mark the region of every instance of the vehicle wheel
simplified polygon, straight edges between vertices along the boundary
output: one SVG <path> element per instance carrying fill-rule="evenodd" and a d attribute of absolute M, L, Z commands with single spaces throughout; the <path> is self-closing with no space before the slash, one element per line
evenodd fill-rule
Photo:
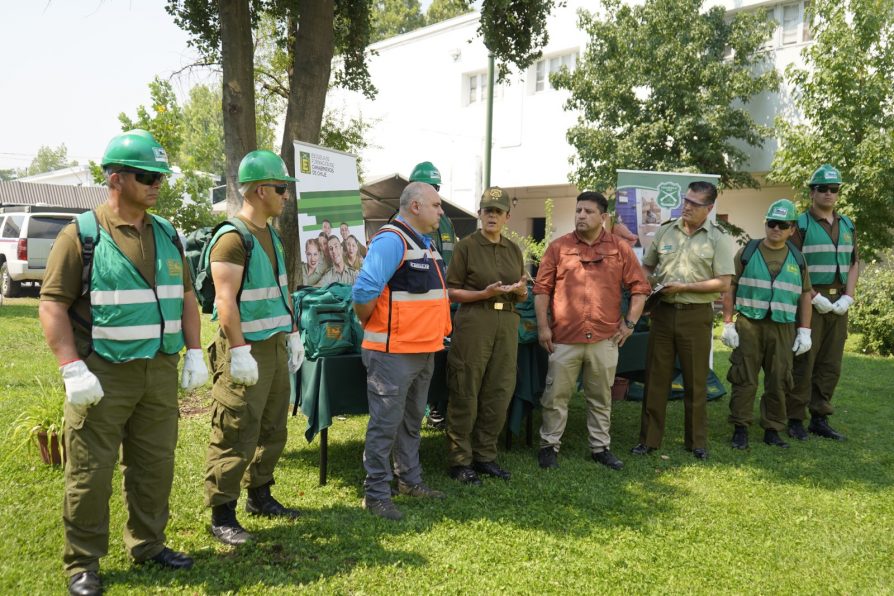
<path fill-rule="evenodd" d="M 7 263 L 0 264 L 0 289 L 4 297 L 15 297 L 21 292 L 21 283 L 12 279 L 9 273 Z"/>

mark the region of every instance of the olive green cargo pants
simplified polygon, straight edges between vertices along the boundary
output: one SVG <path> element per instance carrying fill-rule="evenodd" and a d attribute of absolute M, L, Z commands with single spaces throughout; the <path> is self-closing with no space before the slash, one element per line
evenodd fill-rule
<path fill-rule="evenodd" d="M 831 401 L 840 377 L 844 348 L 847 337 L 848 314 L 838 315 L 831 312 L 822 314 L 814 308 L 811 317 L 812 349 L 794 359 L 793 375 L 795 386 L 787 395 L 787 412 L 790 419 L 805 420 L 808 408 L 812 417 L 833 415 L 834 411 Z M 830 300 L 835 301 L 834 297 L 829 296 Z"/>

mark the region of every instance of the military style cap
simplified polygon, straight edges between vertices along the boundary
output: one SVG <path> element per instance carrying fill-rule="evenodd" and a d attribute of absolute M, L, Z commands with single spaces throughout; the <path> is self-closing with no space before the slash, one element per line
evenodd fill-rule
<path fill-rule="evenodd" d="M 798 218 L 795 205 L 788 199 L 779 199 L 770 205 L 765 218 L 766 220 L 783 221 L 796 221 Z"/>
<path fill-rule="evenodd" d="M 510 212 L 510 200 L 508 194 L 500 187 L 494 186 L 485 190 L 482 196 L 479 209 L 496 208 L 506 212 Z"/>

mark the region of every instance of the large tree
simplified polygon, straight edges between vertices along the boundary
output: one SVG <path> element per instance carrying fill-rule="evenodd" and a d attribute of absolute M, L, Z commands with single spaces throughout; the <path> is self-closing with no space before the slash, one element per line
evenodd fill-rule
<path fill-rule="evenodd" d="M 806 180 L 821 163 L 831 163 L 841 170 L 844 182 L 838 208 L 856 219 L 861 255 L 867 258 L 894 244 L 891 231 L 894 224 L 894 74 L 894 7 L 890 1 L 866 0 L 813 0 L 812 27 L 815 42 L 802 50 L 803 68 L 796 65 L 787 68 L 786 77 L 792 88 L 795 113 L 784 113 L 777 121 L 780 146 L 773 163 L 772 179 L 803 189 L 802 199 L 807 200 Z"/>
<path fill-rule="evenodd" d="M 473 11 L 472 2 L 469 0 L 433 0 L 426 11 L 426 24 L 430 25 L 436 23 Z"/>
<path fill-rule="evenodd" d="M 370 42 L 374 42 L 418 29 L 426 25 L 426 19 L 422 12 L 419 0 L 375 0 L 373 4 L 372 21 L 373 28 Z"/>
<path fill-rule="evenodd" d="M 69 160 L 67 146 L 63 143 L 55 148 L 47 146 L 41 146 L 31 164 L 27 167 L 22 175 L 29 176 L 44 173 L 76 165 L 79 163 L 75 160 Z"/>
<path fill-rule="evenodd" d="M 744 146 L 761 147 L 770 130 L 756 123 L 745 107 L 756 94 L 776 90 L 779 76 L 759 48 L 773 27 L 757 13 L 739 12 L 728 18 L 722 6 L 703 10 L 703 0 L 647 0 L 642 6 L 623 5 L 620 0 L 602 0 L 605 17 L 582 11 L 579 25 L 588 33 L 589 43 L 574 72 L 563 71 L 550 78 L 555 86 L 572 92 L 566 107 L 579 113 L 578 122 L 566 134 L 575 151 L 571 180 L 581 188 L 606 189 L 614 186 L 617 168 L 718 173 L 724 187 L 758 186 L 748 171 Z"/>

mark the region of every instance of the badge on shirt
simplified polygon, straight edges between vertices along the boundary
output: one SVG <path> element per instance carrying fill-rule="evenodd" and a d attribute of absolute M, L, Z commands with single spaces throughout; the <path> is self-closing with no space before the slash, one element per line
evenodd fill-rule
<path fill-rule="evenodd" d="M 408 262 L 410 268 L 418 270 L 425 271 L 429 270 L 430 266 L 428 263 L 422 263 L 411 261 Z"/>
<path fill-rule="evenodd" d="M 799 267 L 796 265 L 791 264 L 787 265 L 787 272 L 795 274 L 799 273 Z"/>
<path fill-rule="evenodd" d="M 178 260 L 172 259 L 167 259 L 166 263 L 168 274 L 175 277 L 182 275 L 182 262 Z"/>

